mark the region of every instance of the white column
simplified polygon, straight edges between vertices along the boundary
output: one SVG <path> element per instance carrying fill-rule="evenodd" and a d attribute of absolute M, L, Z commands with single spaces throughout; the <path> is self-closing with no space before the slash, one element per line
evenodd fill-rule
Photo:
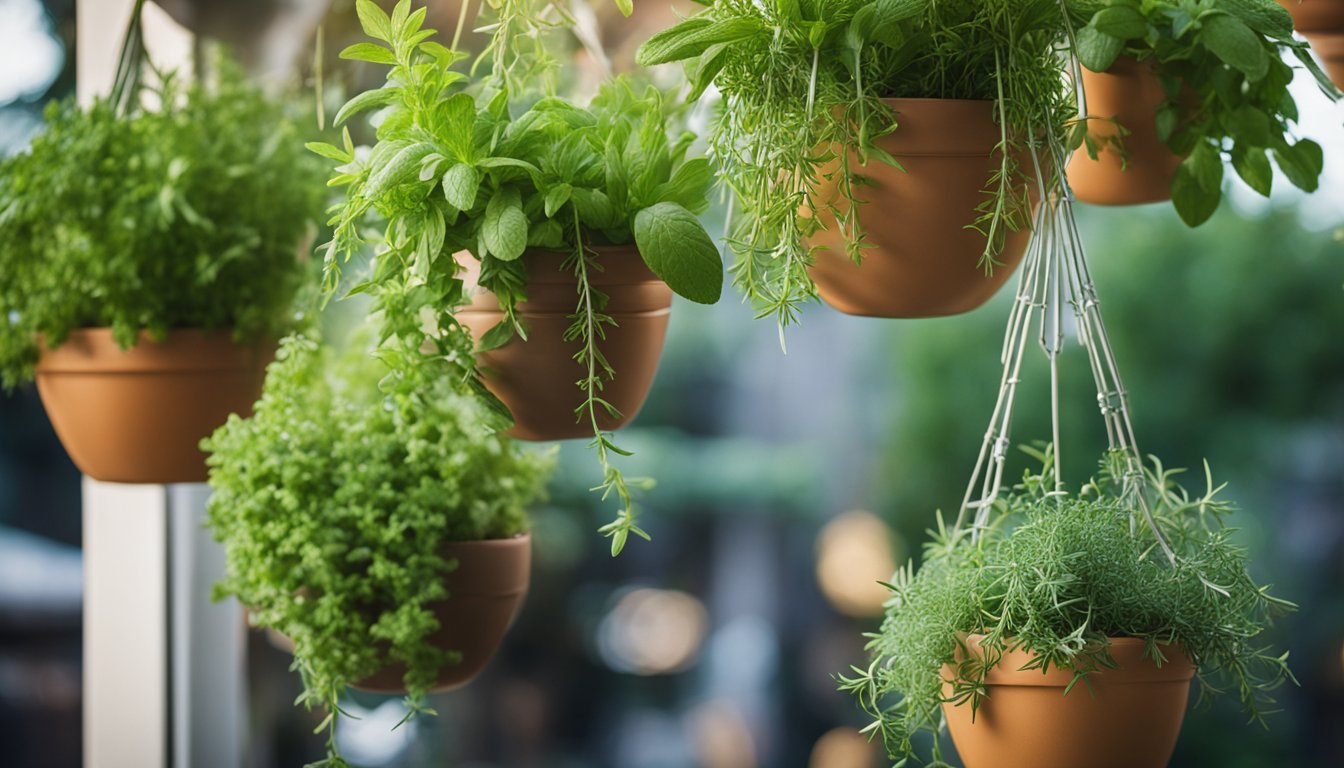
<path fill-rule="evenodd" d="M 85 478 L 83 507 L 84 569 L 84 768 L 240 768 L 245 744 L 245 641 L 241 610 L 234 601 L 215 605 L 210 599 L 211 584 L 223 574 L 223 552 L 202 527 L 208 487 L 200 484 L 167 487 L 108 484 Z M 77 7 L 77 93 L 84 104 L 111 87 L 122 39 L 135 0 L 79 0 Z M 144 28 L 147 49 L 156 66 L 184 70 L 191 66 L 193 38 L 152 3 L 145 6 Z"/>

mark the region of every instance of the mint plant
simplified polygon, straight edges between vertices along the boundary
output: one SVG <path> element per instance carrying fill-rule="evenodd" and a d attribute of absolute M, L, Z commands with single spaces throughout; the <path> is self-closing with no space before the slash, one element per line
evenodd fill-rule
<path fill-rule="evenodd" d="M 763 316 L 773 316 L 781 328 L 798 321 L 801 307 L 817 295 L 808 271 L 817 253 L 803 241 L 822 226 L 813 212 L 828 209 L 835 216 L 852 260 L 861 261 L 865 238 L 856 221 L 866 164 L 899 164 L 878 145 L 878 139 L 901 129 L 885 98 L 992 99 L 1001 131 L 1000 166 L 986 182 L 985 202 L 972 224 L 986 236 L 983 266 L 991 269 L 1008 231 L 1031 225 L 1029 189 L 1037 189 L 1038 169 L 1018 160 L 1028 156 L 1028 145 L 1039 137 L 1046 148 L 1063 141 L 1063 130 L 1075 111 L 1060 83 L 1064 69 L 1053 47 L 1065 37 L 1067 25 L 1058 0 L 767 0 L 711 0 L 706 9 L 645 42 L 636 59 L 645 65 L 684 61 L 694 98 L 713 84 L 722 95 L 720 111 L 708 137 L 720 180 L 733 192 L 737 205 L 729 232 L 735 282 Z M 818 191 L 828 173 L 837 183 L 841 200 L 828 203 Z"/>
<path fill-rule="evenodd" d="M 1076 49 L 1082 65 L 1095 72 L 1104 72 L 1122 55 L 1154 63 L 1166 97 L 1154 116 L 1157 134 L 1175 153 L 1184 157 L 1171 183 L 1172 204 L 1186 225 L 1197 226 L 1212 216 L 1221 201 L 1225 159 L 1248 186 L 1265 197 L 1270 195 L 1276 165 L 1292 185 L 1308 192 L 1316 190 L 1323 167 L 1323 150 L 1315 141 L 1294 137 L 1293 125 L 1298 119 L 1297 105 L 1289 89 L 1295 70 L 1282 59 L 1289 53 L 1312 74 L 1321 90 L 1336 101 L 1341 94 L 1312 57 L 1308 44 L 1293 38 L 1293 21 L 1287 10 L 1273 0 L 1068 0 L 1076 25 Z M 1099 145 L 1090 135 L 1085 140 L 1089 154 L 1095 159 Z"/>
<path fill-rule="evenodd" d="M 377 110 L 377 142 L 367 153 L 357 152 L 346 133 L 345 147 L 314 143 L 310 149 L 340 164 L 330 184 L 345 188 L 345 200 L 333 209 L 334 237 L 325 248 L 326 290 L 337 291 L 345 262 L 364 245 L 369 221 L 384 221 L 372 273 L 349 292 L 371 294 L 382 316 L 384 355 L 405 367 L 424 357 L 444 361 L 456 381 L 502 409 L 481 383 L 473 352 L 498 347 L 528 332 L 516 310 L 527 294 L 525 262 L 530 248 L 563 251 L 578 284 L 569 337 L 580 342 L 582 404 L 574 416 L 591 426 L 603 478 L 596 490 L 621 504 L 617 518 L 603 529 L 618 554 L 630 534 L 648 537 L 636 524 L 632 486 L 613 463 L 612 455 L 624 453 L 598 425 L 599 414 L 616 410 L 601 397 L 603 383 L 617 375 L 602 355 L 603 328 L 615 322 L 603 309 L 608 298 L 588 280 L 603 265 L 592 246 L 634 244 L 650 269 L 681 297 L 708 304 L 720 298 L 724 270 L 715 245 L 695 216 L 706 208 L 713 173 L 706 159 L 687 157 L 692 135 L 668 136 L 673 110 L 653 87 L 639 91 L 623 79 L 607 84 L 585 110 L 556 97 L 542 98 L 516 116 L 510 110 L 510 92 L 500 80 L 483 89 L 455 67 L 464 56 L 430 39 L 435 31 L 423 28 L 424 8 L 412 12 L 404 0 L 388 15 L 367 0 L 358 3 L 365 32 L 376 41 L 347 48 L 344 57 L 390 66 L 386 86 L 354 97 L 335 118 L 338 125 L 365 111 Z M 470 336 L 453 314 L 468 302 L 458 254 L 480 261 L 480 285 L 497 295 L 506 318 L 473 348 Z"/>
<path fill-rule="evenodd" d="M 49 105 L 46 129 L 27 150 L 0 162 L 0 303 L 0 378 L 8 389 L 30 379 L 43 342 L 54 349 L 76 328 L 109 326 L 124 349 L 132 346 L 141 330 L 160 338 L 176 327 L 228 331 L 241 340 L 279 337 L 293 321 L 292 303 L 305 275 L 299 252 L 306 231 L 322 214 L 321 164 L 301 149 L 298 130 L 281 108 L 247 82 L 237 66 L 221 61 L 217 83 L 182 86 L 170 75 L 156 89 L 162 110 L 127 112 L 112 99 L 99 100 L 84 109 L 69 101 Z"/>
<path fill-rule="evenodd" d="M 1044 462 L 1041 474 L 1028 473 L 1010 496 L 996 501 L 995 520 L 975 538 L 970 528 L 948 529 L 940 519 L 917 573 L 911 563 L 893 577 L 885 622 L 869 643 L 871 663 L 840 682 L 874 720 L 867 730 L 882 734 L 889 756 L 903 766 L 920 757 L 913 737 L 922 730 L 932 735 L 931 764 L 945 765 L 939 735 L 943 702 L 976 707 L 985 694 L 986 664 L 956 663 L 959 644 L 967 634 L 985 634 L 984 657 L 993 660 L 1010 650 L 1023 649 L 1036 655 L 1041 669 L 1059 668 L 1074 671 L 1076 685 L 1092 672 L 1114 665 L 1107 651 L 1108 637 L 1144 638 L 1147 657 L 1163 664 L 1159 645 L 1179 645 L 1196 666 L 1202 693 L 1219 694 L 1229 682 L 1253 720 L 1262 722 L 1276 687 L 1295 680 L 1287 665 L 1287 654 L 1264 646 L 1258 638 L 1276 614 L 1297 607 L 1273 595 L 1248 574 L 1245 553 L 1224 523 L 1232 510 L 1205 469 L 1206 491 L 1195 496 L 1176 483 L 1176 473 L 1154 461 L 1147 478 L 1158 528 L 1176 553 L 1175 565 L 1165 558 L 1123 487 L 1128 460 L 1118 453 L 1105 456 L 1098 478 L 1074 494 L 1056 494 L 1051 451 L 1034 454 Z M 1089 695 L 1083 686 L 1070 695 Z"/>
<path fill-rule="evenodd" d="M 442 543 L 513 537 L 528 530 L 526 508 L 541 497 L 551 464 L 549 456 L 519 449 L 494 433 L 499 420 L 475 398 L 461 394 L 437 364 L 425 362 L 411 369 L 390 370 L 358 343 L 339 353 L 301 336 L 284 340 L 252 418 L 233 417 L 202 444 L 211 467 L 208 524 L 226 550 L 227 575 L 216 587 L 216 598 L 235 596 L 249 611 L 254 624 L 276 630 L 294 642 L 295 667 L 302 675 L 304 691 L 297 703 L 327 710 L 319 729 L 327 732 L 328 759 L 316 765 L 346 768 L 334 742 L 341 695 L 345 688 L 393 664 L 404 664 L 409 716 L 425 711 L 424 698 L 443 664 L 453 663 L 453 649 L 437 648 L 429 641 L 439 626 L 431 605 L 448 597 L 444 578 L 455 566 L 441 555 Z"/>

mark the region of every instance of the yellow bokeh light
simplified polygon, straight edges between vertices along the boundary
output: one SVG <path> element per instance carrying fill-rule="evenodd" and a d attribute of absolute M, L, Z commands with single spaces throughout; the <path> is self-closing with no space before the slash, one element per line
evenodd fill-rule
<path fill-rule="evenodd" d="M 818 537 L 817 552 L 817 578 L 821 591 L 837 611 L 849 616 L 867 618 L 880 615 L 890 592 L 878 582 L 890 580 L 895 570 L 895 560 L 893 534 L 881 520 L 870 512 L 854 511 L 839 516 L 827 523 Z"/>

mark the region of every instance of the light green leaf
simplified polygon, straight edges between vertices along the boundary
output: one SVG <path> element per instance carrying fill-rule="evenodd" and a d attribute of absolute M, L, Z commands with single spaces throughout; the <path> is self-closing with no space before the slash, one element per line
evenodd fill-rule
<path fill-rule="evenodd" d="M 343 150 L 330 144 L 322 142 L 308 142 L 304 145 L 308 150 L 325 158 L 344 163 L 350 162 L 354 157 L 348 154 Z"/>
<path fill-rule="evenodd" d="M 338 112 L 332 124 L 339 127 L 356 114 L 363 112 L 369 109 L 387 106 L 399 98 L 401 91 L 399 87 L 385 87 L 360 93 L 348 101 Z"/>
<path fill-rule="evenodd" d="M 457 163 L 448 169 L 441 180 L 445 198 L 448 202 L 459 210 L 467 211 L 474 207 L 479 189 L 480 179 L 479 175 L 475 168 L 465 163 Z"/>
<path fill-rule="evenodd" d="M 572 192 L 572 188 L 570 184 L 562 182 L 553 186 L 546 192 L 544 204 L 545 215 L 549 218 L 554 216 L 560 209 L 570 198 Z"/>
<path fill-rule="evenodd" d="M 690 300 L 711 305 L 721 297 L 723 278 L 723 265 L 718 249 L 697 218 L 685 208 L 673 202 L 663 202 L 637 212 L 634 222 L 634 231 L 636 243 L 645 262 L 676 293 Z"/>
<path fill-rule="evenodd" d="M 1200 42 L 1226 64 L 1242 72 L 1251 82 L 1263 78 L 1268 71 L 1269 59 L 1261 39 L 1242 21 L 1226 13 L 1212 13 L 1201 17 Z"/>
<path fill-rule="evenodd" d="M 624 17 L 630 17 L 633 11 L 633 0 L 615 0 L 615 3 L 618 9 Z"/>
<path fill-rule="evenodd" d="M 365 35 L 391 43 L 392 36 L 389 16 L 372 0 L 356 0 L 356 11 Z"/>
<path fill-rule="evenodd" d="M 396 65 L 396 59 L 392 51 L 382 46 L 367 42 L 362 42 L 350 46 L 341 51 L 339 55 L 341 59 L 391 65 Z"/>
<path fill-rule="evenodd" d="M 640 47 L 636 55 L 637 62 L 642 66 L 649 66 L 692 58 L 703 53 L 712 45 L 739 41 L 750 37 L 764 29 L 758 19 L 739 17 L 712 22 L 698 15 L 653 36 Z"/>
<path fill-rule="evenodd" d="M 520 257 L 526 249 L 528 237 L 528 220 L 521 206 L 521 197 L 517 188 L 507 187 L 496 192 L 487 205 L 482 226 L 482 238 L 490 254 L 501 260 L 511 261 Z"/>
<path fill-rule="evenodd" d="M 371 174 L 364 192 L 370 197 L 376 197 L 388 189 L 406 181 L 416 178 L 423 158 L 434 151 L 433 144 L 420 142 L 403 147 L 387 162 L 377 167 Z"/>

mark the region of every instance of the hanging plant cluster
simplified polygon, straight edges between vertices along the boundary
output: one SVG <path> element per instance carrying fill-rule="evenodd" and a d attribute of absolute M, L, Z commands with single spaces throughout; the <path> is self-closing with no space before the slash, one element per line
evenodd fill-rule
<path fill-rule="evenodd" d="M 327 710 L 328 766 L 344 766 L 334 737 L 345 687 L 407 692 L 410 715 L 426 710 L 425 695 L 467 683 L 492 657 L 529 587 L 528 508 L 542 496 L 551 459 L 516 442 L 589 438 L 601 472 L 594 489 L 617 513 L 602 530 L 616 556 L 642 529 L 636 493 L 651 482 L 622 475 L 614 433 L 636 417 L 652 385 L 675 295 L 702 305 L 719 301 L 726 269 L 702 221 L 716 180 L 728 194 L 732 282 L 783 333 L 817 297 L 852 315 L 928 318 L 980 307 L 1023 264 L 1008 328 L 999 400 L 956 522 L 941 524 L 919 571 L 901 570 L 869 664 L 843 679 L 901 765 L 928 750 L 940 765 L 944 724 L 968 767 L 1164 766 L 1173 749 L 1192 680 L 1230 679 L 1253 718 L 1291 675 L 1284 656 L 1256 641 L 1276 612 L 1293 608 L 1250 579 L 1215 487 L 1193 496 L 1140 454 L 1073 215 L 1074 198 L 1121 204 L 1168 198 L 1188 225 L 1202 224 L 1219 205 L 1226 163 L 1256 191 L 1269 195 L 1275 167 L 1300 189 L 1316 189 L 1324 150 L 1296 133 L 1290 54 L 1333 100 L 1341 95 L 1293 32 L 1289 10 L 1267 0 L 717 0 L 642 45 L 640 64 L 684 63 L 691 100 L 718 98 L 705 158 L 693 155 L 695 136 L 677 130 L 684 104 L 654 88 L 610 78 L 583 107 L 557 94 L 560 66 L 545 33 L 575 23 L 565 7 L 542 0 L 490 0 L 489 44 L 473 59 L 456 48 L 477 7 L 465 2 L 450 46 L 424 27 L 426 9 L 356 0 L 366 40 L 341 57 L 388 69 L 384 86 L 353 96 L 334 121 L 368 120 L 374 144 L 301 142 L 282 112 L 222 63 L 217 83 L 183 88 L 163 77 L 156 111 L 141 110 L 139 0 L 129 26 L 113 96 L 88 108 L 53 107 L 48 133 L 0 168 L 0 374 L 8 388 L 35 377 L 59 434 L 81 469 L 100 480 L 162 483 L 202 480 L 210 452 L 210 524 L 227 551 L 228 575 L 218 588 L 293 647 L 307 706 Z M 1000 493 L 1021 360 L 1034 326 L 1056 376 L 1068 307 L 1092 368 L 1111 446 L 1097 480 L 1073 493 L 1063 486 L 1058 421 L 1039 473 Z M 325 345 L 295 302 L 306 274 L 297 246 L 320 198 L 320 156 L 332 163 L 331 239 L 322 247 L 325 299 L 364 293 L 373 304 L 368 331 Z M 1287 3 L 1330 61 L 1329 0 Z M 367 274 L 349 265 L 371 251 Z M 1043 735 L 1039 719 L 1066 726 Z"/>

